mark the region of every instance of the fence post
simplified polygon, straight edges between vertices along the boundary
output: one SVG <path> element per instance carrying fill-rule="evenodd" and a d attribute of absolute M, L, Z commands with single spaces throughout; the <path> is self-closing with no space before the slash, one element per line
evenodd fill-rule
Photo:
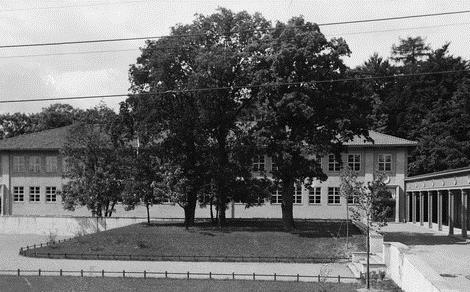
<path fill-rule="evenodd" d="M 146 270 L 144 270 L 144 279 L 146 279 Z"/>
<path fill-rule="evenodd" d="M 61 277 L 63 274 L 63 273 L 62 269 L 60 269 L 59 274 Z"/>
<path fill-rule="evenodd" d="M 123 270 L 123 278 L 125 278 L 125 270 Z"/>
<path fill-rule="evenodd" d="M 274 273 L 274 281 L 276 281 L 276 273 Z"/>
<path fill-rule="evenodd" d="M 103 278 L 104 276 L 104 269 L 102 269 L 101 274 Z"/>
<path fill-rule="evenodd" d="M 168 274 L 166 270 L 165 273 L 165 278 L 168 278 Z"/>
<path fill-rule="evenodd" d="M 318 282 L 320 282 L 321 281 L 320 274 L 318 274 Z"/>
<path fill-rule="evenodd" d="M 299 274 L 297 274 L 296 277 L 297 282 L 299 282 Z"/>
<path fill-rule="evenodd" d="M 253 273 L 253 280 L 255 280 L 255 273 Z"/>
<path fill-rule="evenodd" d="M 187 279 L 190 279 L 190 272 L 188 270 L 187 275 Z"/>
<path fill-rule="evenodd" d="M 20 269 L 17 269 L 17 274 L 19 278 L 20 275 Z"/>
<path fill-rule="evenodd" d="M 84 269 L 80 270 L 80 274 L 82 278 L 83 276 L 83 270 Z"/>
<path fill-rule="evenodd" d="M 235 280 L 235 274 L 236 273 L 232 272 L 232 279 Z"/>
<path fill-rule="evenodd" d="M 212 279 L 212 275 L 210 271 L 209 274 L 209 279 Z"/>
<path fill-rule="evenodd" d="M 339 274 L 338 277 L 338 283 L 340 283 L 340 279 L 341 279 Z"/>
<path fill-rule="evenodd" d="M 38 276 L 41 276 L 41 269 L 38 269 Z"/>

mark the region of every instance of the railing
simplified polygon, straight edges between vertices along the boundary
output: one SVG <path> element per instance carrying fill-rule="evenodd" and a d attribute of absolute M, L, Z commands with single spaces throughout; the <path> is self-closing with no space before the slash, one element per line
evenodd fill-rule
<path fill-rule="evenodd" d="M 99 271 L 89 270 L 43 270 L 39 269 L 35 270 L 25 270 L 17 269 L 15 270 L 0 270 L 0 274 L 22 276 L 69 276 L 92 277 L 123 277 L 146 278 L 199 279 L 221 279 L 246 280 L 297 281 L 295 282 L 304 281 L 333 282 L 340 283 L 345 280 L 350 282 L 358 280 L 354 277 L 337 275 L 338 276 L 318 275 L 282 274 L 244 273 L 215 273 L 209 272 L 205 273 L 197 272 L 171 272 L 165 271 L 161 272 L 143 271 L 107 271 L 103 270 Z"/>
<path fill-rule="evenodd" d="M 24 256 L 41 258 L 62 259 L 100 260 L 124 260 L 147 261 L 191 261 L 198 262 L 202 261 L 217 262 L 267 262 L 290 263 L 326 263 L 347 262 L 351 259 L 347 257 L 292 257 L 284 256 L 280 257 L 264 256 L 254 256 L 206 255 L 167 255 L 123 254 L 112 254 L 90 253 L 67 253 L 45 252 L 38 252 L 35 248 L 31 249 L 27 247 L 20 249 L 19 254 Z"/>

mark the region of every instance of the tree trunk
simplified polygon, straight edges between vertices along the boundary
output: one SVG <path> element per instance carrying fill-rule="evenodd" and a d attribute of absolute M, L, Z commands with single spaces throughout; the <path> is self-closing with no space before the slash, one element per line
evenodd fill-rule
<path fill-rule="evenodd" d="M 287 230 L 291 230 L 295 229 L 295 226 L 293 214 L 293 203 L 294 185 L 294 181 L 290 180 L 283 180 L 282 187 L 282 202 L 281 206 L 282 212 L 282 218 L 284 225 L 284 226 Z"/>
<path fill-rule="evenodd" d="M 211 223 L 214 224 L 215 222 L 213 211 L 213 202 L 211 198 L 210 203 L 210 211 Z"/>
<path fill-rule="evenodd" d="M 197 202 L 197 196 L 193 196 L 192 193 L 189 197 L 189 199 L 186 206 L 184 207 L 185 219 L 185 223 L 184 221 L 185 227 L 187 230 L 189 227 L 194 225 L 195 215 L 195 210 Z"/>
<path fill-rule="evenodd" d="M 225 204 L 221 204 L 218 209 L 218 223 L 220 228 L 224 227 L 226 224 L 226 208 Z"/>
<path fill-rule="evenodd" d="M 149 226 L 150 224 L 150 215 L 149 210 L 150 206 L 148 202 L 146 205 L 147 217 L 147 222 Z"/>

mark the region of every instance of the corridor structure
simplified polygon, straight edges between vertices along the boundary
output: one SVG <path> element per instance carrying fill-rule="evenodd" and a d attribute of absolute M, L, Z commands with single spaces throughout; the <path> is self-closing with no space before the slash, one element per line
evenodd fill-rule
<path fill-rule="evenodd" d="M 438 231 L 442 231 L 444 225 L 448 230 L 448 234 L 453 235 L 459 228 L 462 237 L 467 237 L 467 231 L 470 224 L 469 219 L 469 207 L 468 195 L 470 191 L 470 166 L 465 168 L 455 169 L 409 177 L 405 179 L 406 200 L 405 205 L 406 212 L 405 217 L 407 222 L 419 223 L 422 226 L 426 225 L 430 228 L 434 228 L 436 223 Z"/>

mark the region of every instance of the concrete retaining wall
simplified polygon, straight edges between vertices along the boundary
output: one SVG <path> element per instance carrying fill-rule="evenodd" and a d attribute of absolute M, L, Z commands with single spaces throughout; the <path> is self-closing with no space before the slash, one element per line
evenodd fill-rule
<path fill-rule="evenodd" d="M 402 289 L 406 292 L 425 292 L 454 291 L 447 283 L 445 283 L 439 275 L 424 262 L 415 255 L 407 253 L 408 247 L 405 245 L 398 242 L 386 242 L 384 245 L 384 260 L 387 267 L 387 275 Z"/>
<path fill-rule="evenodd" d="M 146 218 L 104 218 L 100 219 L 91 217 L 45 217 L 23 216 L 5 216 L 0 218 L 0 233 L 7 234 L 36 234 L 47 235 L 51 233 L 62 236 L 75 236 L 79 234 L 87 234 L 96 232 L 97 230 L 101 231 L 120 227 L 142 222 L 146 222 Z"/>

